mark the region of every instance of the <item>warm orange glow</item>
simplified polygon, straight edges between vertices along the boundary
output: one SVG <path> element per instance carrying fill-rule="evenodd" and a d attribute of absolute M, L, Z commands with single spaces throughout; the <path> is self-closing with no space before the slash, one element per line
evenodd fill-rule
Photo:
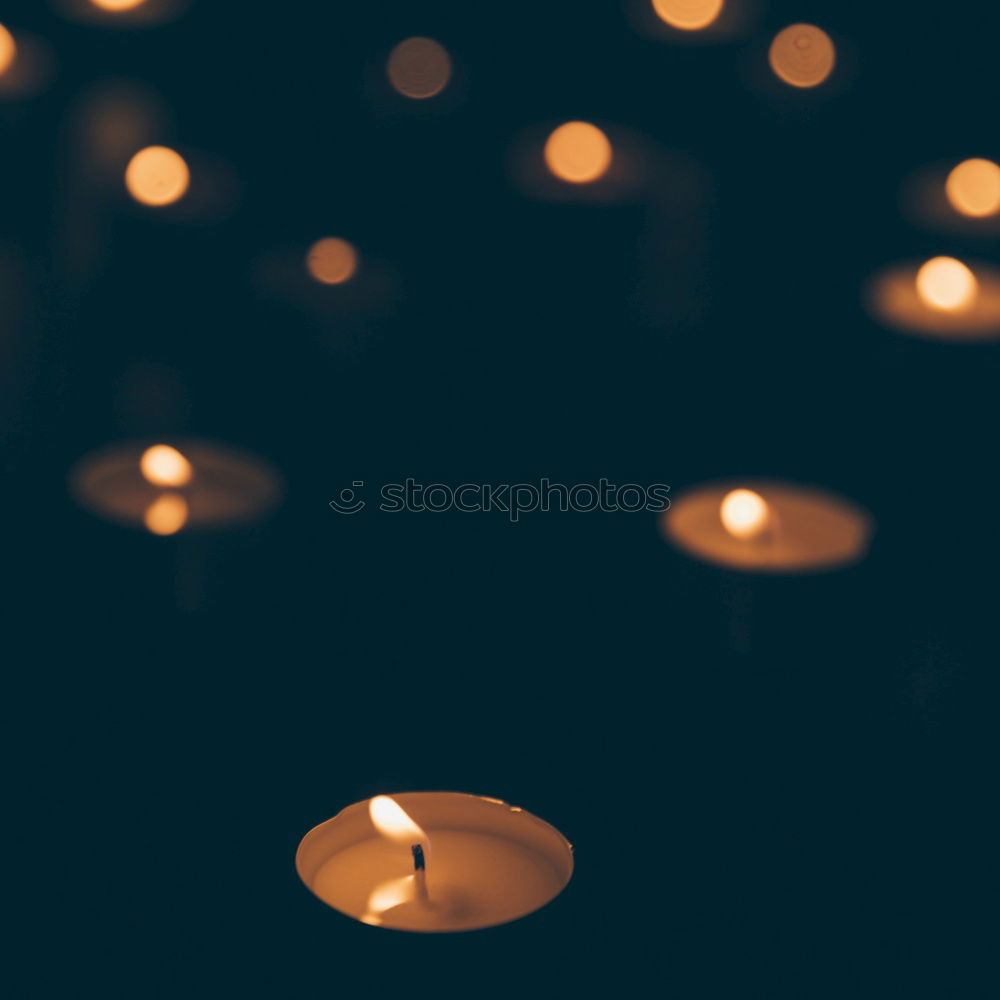
<path fill-rule="evenodd" d="M 178 450 L 166 445 L 154 445 L 145 451 L 140 460 L 140 469 L 147 481 L 154 485 L 168 487 L 180 487 L 188 484 L 192 480 L 193 470 L 191 464 Z"/>
<path fill-rule="evenodd" d="M 102 9 L 112 11 L 123 11 L 138 7 L 147 0 L 90 0 L 93 5 Z"/>
<path fill-rule="evenodd" d="M 968 308 L 974 301 L 978 288 L 978 283 L 973 273 L 965 264 L 951 257 L 940 256 L 927 261 L 918 271 L 916 281 L 918 294 L 923 302 L 930 307 L 948 312 L 956 312 Z"/>
<path fill-rule="evenodd" d="M 727 493 L 720 506 L 720 517 L 725 528 L 734 537 L 747 540 L 759 537 L 767 529 L 770 519 L 770 508 L 764 499 L 756 492 L 746 489 L 737 489 Z"/>
<path fill-rule="evenodd" d="M 163 206 L 175 202 L 183 196 L 189 187 L 190 175 L 187 164 L 179 154 L 168 148 L 160 146 L 152 146 L 144 149 L 134 155 L 126 170 L 125 181 L 130 194 L 139 202 L 153 206 Z"/>
<path fill-rule="evenodd" d="M 367 902 L 367 913 L 361 917 L 362 921 L 376 926 L 382 923 L 381 914 L 401 904 L 416 899 L 416 877 L 413 874 L 385 881 L 379 884 L 371 893 Z"/>
<path fill-rule="evenodd" d="M 427 99 L 439 94 L 450 80 L 452 63 L 448 52 L 437 42 L 429 38 L 415 37 L 400 42 L 392 51 L 387 62 L 387 73 L 391 84 L 400 94 L 415 99 Z"/>
<path fill-rule="evenodd" d="M 358 255 L 352 244 L 343 239 L 330 237 L 319 240 L 310 248 L 306 260 L 307 268 L 314 279 L 324 284 L 340 284 L 349 280 L 357 270 Z"/>
<path fill-rule="evenodd" d="M 175 534 L 181 530 L 187 522 L 189 514 L 188 504 L 184 497 L 173 493 L 165 493 L 154 501 L 147 509 L 144 516 L 144 524 L 151 533 L 162 536 L 167 536 Z"/>
<path fill-rule="evenodd" d="M 836 59 L 835 47 L 830 37 L 820 28 L 807 24 L 794 24 L 780 31 L 775 37 L 771 45 L 769 55 L 770 65 L 777 76 L 789 85 L 800 88 L 816 87 L 828 78 L 834 67 Z"/>
<path fill-rule="evenodd" d="M 953 207 L 962 214 L 974 217 L 983 217 L 995 214 L 1000 210 L 1000 166 L 989 160 L 974 157 L 959 164 L 950 172 L 946 182 L 946 193 Z"/>
<path fill-rule="evenodd" d="M 13 63 L 16 57 L 17 51 L 17 47 L 14 39 L 10 32 L 4 25 L 0 24 L 0 74 L 3 74 Z"/>
<path fill-rule="evenodd" d="M 658 16 L 669 25 L 685 30 L 697 30 L 707 27 L 717 19 L 724 5 L 724 0 L 652 0 L 654 9 Z"/>
<path fill-rule="evenodd" d="M 377 796 L 369 802 L 369 814 L 374 826 L 382 835 L 396 843 L 409 846 L 419 843 L 424 844 L 428 841 L 425 833 L 398 804 L 395 800 L 387 796 Z"/>
<path fill-rule="evenodd" d="M 560 126 L 551 133 L 544 147 L 544 156 L 547 166 L 556 177 L 572 183 L 589 183 L 599 178 L 607 171 L 612 159 L 612 147 L 607 137 L 599 128 L 586 122 L 574 121 Z"/>

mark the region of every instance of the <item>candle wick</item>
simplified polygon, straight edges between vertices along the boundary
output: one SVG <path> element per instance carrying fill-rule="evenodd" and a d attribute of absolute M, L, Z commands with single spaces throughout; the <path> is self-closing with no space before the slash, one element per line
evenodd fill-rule
<path fill-rule="evenodd" d="M 414 874 L 416 893 L 418 899 L 424 901 L 428 900 L 428 895 L 426 883 L 426 862 L 422 845 L 418 844 L 414 844 L 411 848 L 414 864 Z"/>

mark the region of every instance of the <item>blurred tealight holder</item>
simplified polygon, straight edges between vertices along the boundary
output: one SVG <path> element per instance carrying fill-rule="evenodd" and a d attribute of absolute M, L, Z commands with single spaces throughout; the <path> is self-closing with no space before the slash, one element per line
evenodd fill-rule
<path fill-rule="evenodd" d="M 291 307 L 314 328 L 326 347 L 335 353 L 363 353 L 375 335 L 380 324 L 395 314 L 399 297 L 399 280 L 388 264 L 358 246 L 348 236 L 331 234 L 259 254 L 252 267 L 252 279 L 259 294 Z"/>
<path fill-rule="evenodd" d="M 57 66 L 54 52 L 51 46 L 44 38 L 0 24 L 0 102 L 17 102 L 32 98 L 46 91 L 54 78 Z"/>
<path fill-rule="evenodd" d="M 866 558 L 874 532 L 872 516 L 852 501 L 818 487 L 767 479 L 709 482 L 681 492 L 661 518 L 662 535 L 687 559 L 725 573 L 722 590 L 725 621 L 732 651 L 748 654 L 753 646 L 755 607 L 767 596 L 762 585 L 767 579 L 794 579 L 829 576 L 859 565 Z M 791 589 L 797 591 L 797 600 L 806 602 L 790 620 L 805 620 L 819 608 L 821 619 L 824 601 L 812 600 L 808 587 L 783 588 L 779 600 L 773 601 L 780 622 L 789 613 Z"/>
<path fill-rule="evenodd" d="M 467 74 L 450 49 L 440 40 L 425 36 L 414 36 L 399 39 L 388 50 L 382 52 L 368 65 L 364 77 L 364 90 L 375 112 L 384 117 L 433 117 L 449 113 L 466 100 L 467 92 Z"/>
<path fill-rule="evenodd" d="M 953 233 L 965 237 L 992 239 L 1000 235 L 1000 165 L 989 158 L 977 157 L 939 162 L 922 167 L 905 180 L 900 191 L 900 207 L 907 220 L 928 230 Z"/>
<path fill-rule="evenodd" d="M 465 931 L 492 927 L 522 918 L 553 901 L 569 883 L 573 870 L 572 846 L 554 827 L 528 812 L 497 799 L 458 792 L 406 792 L 355 803 L 307 833 L 299 845 L 294 864 L 303 883 L 317 898 L 346 916 L 376 927 L 424 933 Z"/>
<path fill-rule="evenodd" d="M 639 201 L 648 190 L 653 179 L 647 140 L 638 134 L 620 126 L 576 119 L 537 125 L 524 130 L 513 138 L 508 152 L 508 171 L 512 184 L 521 194 L 539 201 L 572 202 L 607 204 Z"/>
<path fill-rule="evenodd" d="M 857 77 L 858 65 L 857 49 L 851 40 L 833 31 L 829 26 L 800 22 L 790 24 L 771 34 L 755 39 L 742 54 L 740 70 L 746 85 L 779 114 L 808 113 L 847 91 Z"/>
<path fill-rule="evenodd" d="M 72 20 L 110 29 L 132 29 L 153 28 L 179 18 L 191 4 L 191 0 L 51 0 L 53 6 L 60 15 Z"/>
<path fill-rule="evenodd" d="M 744 39 L 756 29 L 762 14 L 762 3 L 758 0 L 626 0 L 625 6 L 626 16 L 632 29 L 638 34 L 653 40 L 682 45 L 710 45 Z"/>
<path fill-rule="evenodd" d="M 168 438 L 157 440 L 131 440 L 111 445 L 82 457 L 72 469 L 69 480 L 71 494 L 85 510 L 110 523 L 163 537 L 199 538 L 176 548 L 176 599 L 181 610 L 198 610 L 205 602 L 212 549 L 205 540 L 252 527 L 263 521 L 280 505 L 284 491 L 282 478 L 270 463 L 259 457 L 228 445 L 202 439 Z"/>
<path fill-rule="evenodd" d="M 928 260 L 904 262 L 885 268 L 871 279 L 865 293 L 865 303 L 870 313 L 877 322 L 898 332 L 932 340 L 975 343 L 1000 339 L 1000 270 L 985 263 L 959 260 L 948 256 L 938 256 Z"/>

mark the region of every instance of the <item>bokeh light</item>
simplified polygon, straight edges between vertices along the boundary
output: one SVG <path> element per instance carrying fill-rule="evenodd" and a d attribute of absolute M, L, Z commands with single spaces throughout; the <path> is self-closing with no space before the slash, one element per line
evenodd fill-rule
<path fill-rule="evenodd" d="M 798 88 L 809 88 L 817 86 L 825 81 L 833 70 L 836 60 L 835 46 L 827 33 L 813 25 L 803 23 L 790 25 L 778 33 L 773 40 L 769 52 L 769 59 L 772 70 L 785 83 Z"/>
<path fill-rule="evenodd" d="M 434 97 L 442 91 L 450 80 L 452 65 L 448 52 L 437 42 L 432 39 L 423 37 L 413 37 L 400 42 L 391 52 L 387 65 L 387 72 L 391 85 L 401 94 L 410 98 L 420 100 Z"/>
<path fill-rule="evenodd" d="M 164 206 L 179 200 L 187 191 L 190 180 L 190 173 L 187 164 L 179 154 L 167 147 L 152 146 L 144 149 L 134 155 L 126 168 L 125 180 L 128 191 L 140 203 L 153 206 Z"/>
<path fill-rule="evenodd" d="M 190 462 L 176 449 L 170 446 L 161 444 L 152 446 L 143 453 L 140 460 L 140 469 L 145 479 L 150 483 L 157 486 L 180 487 L 188 484 L 192 480 L 193 471 Z"/>
<path fill-rule="evenodd" d="M 671 26 L 684 30 L 697 30 L 705 28 L 716 21 L 724 5 L 724 0 L 652 0 L 653 8 L 660 19 Z"/>
<path fill-rule="evenodd" d="M 769 507 L 765 500 L 756 492 L 748 489 L 737 489 L 727 493 L 720 506 L 720 518 L 727 531 L 735 537 L 746 540 L 752 539 L 762 534 L 767 527 L 769 518 Z"/>
<path fill-rule="evenodd" d="M 564 181 L 581 184 L 595 181 L 607 172 L 612 159 L 612 146 L 606 135 L 598 127 L 585 122 L 575 121 L 561 125 L 553 131 L 546 142 L 544 149 L 545 162 L 554 175 Z"/>
<path fill-rule="evenodd" d="M 307 254 L 306 263 L 307 269 L 314 279 L 323 284 L 340 284 L 349 280 L 354 274 L 357 268 L 358 258 L 357 251 L 351 243 L 341 238 L 328 237 L 315 242 Z"/>
<path fill-rule="evenodd" d="M 978 286 L 977 280 L 970 269 L 963 263 L 951 257 L 941 256 L 927 261 L 918 271 L 916 281 L 918 294 L 923 302 L 930 307 L 947 312 L 955 312 L 968 308 L 974 301 Z"/>
<path fill-rule="evenodd" d="M 979 218 L 996 214 L 1000 209 L 1000 166 L 990 160 L 976 158 L 962 161 L 951 171 L 946 182 L 946 194 L 951 204 L 956 210 L 965 215 Z"/>
<path fill-rule="evenodd" d="M 161 536 L 167 536 L 175 534 L 182 529 L 187 522 L 189 515 L 189 508 L 186 499 L 178 494 L 166 493 L 159 497 L 146 509 L 143 519 L 145 526 L 151 533 Z"/>
<path fill-rule="evenodd" d="M 15 60 L 17 52 L 17 47 L 14 39 L 11 33 L 4 25 L 0 24 L 0 75 L 8 70 Z"/>
<path fill-rule="evenodd" d="M 89 0 L 94 6 L 104 10 L 113 11 L 126 11 L 142 5 L 147 0 Z"/>

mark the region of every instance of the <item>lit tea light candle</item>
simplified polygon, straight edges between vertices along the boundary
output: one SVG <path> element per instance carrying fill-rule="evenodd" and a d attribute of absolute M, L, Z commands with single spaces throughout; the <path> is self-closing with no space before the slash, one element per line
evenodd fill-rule
<path fill-rule="evenodd" d="M 509 922 L 539 909 L 558 895 L 569 882 L 573 870 L 572 848 L 557 830 L 528 812 L 495 799 L 455 792 L 419 792 L 377 797 L 353 805 L 307 833 L 296 854 L 296 868 L 302 881 L 317 897 L 340 912 L 368 924 L 401 930 L 436 932 L 471 930 Z"/>
<path fill-rule="evenodd" d="M 174 445 L 125 443 L 88 455 L 77 464 L 71 475 L 71 490 L 83 506 L 108 520 L 135 527 L 141 526 L 156 535 L 172 535 L 184 529 L 209 529 L 240 526 L 256 522 L 277 506 L 281 496 L 280 476 L 263 460 L 232 448 L 203 441 L 185 441 Z"/>
<path fill-rule="evenodd" d="M 939 256 L 920 264 L 901 264 L 876 275 L 868 290 L 868 306 L 878 320 L 898 330 L 926 337 L 949 340 L 986 340 L 1000 337 L 1000 271 L 979 263 L 973 267 L 952 257 Z"/>
<path fill-rule="evenodd" d="M 851 502 L 815 488 L 768 481 L 746 485 L 710 484 L 688 491 L 672 502 L 664 517 L 664 533 L 673 544 L 695 558 L 732 569 L 762 573 L 810 573 L 842 568 L 859 562 L 867 552 L 873 528 L 870 517 Z"/>

